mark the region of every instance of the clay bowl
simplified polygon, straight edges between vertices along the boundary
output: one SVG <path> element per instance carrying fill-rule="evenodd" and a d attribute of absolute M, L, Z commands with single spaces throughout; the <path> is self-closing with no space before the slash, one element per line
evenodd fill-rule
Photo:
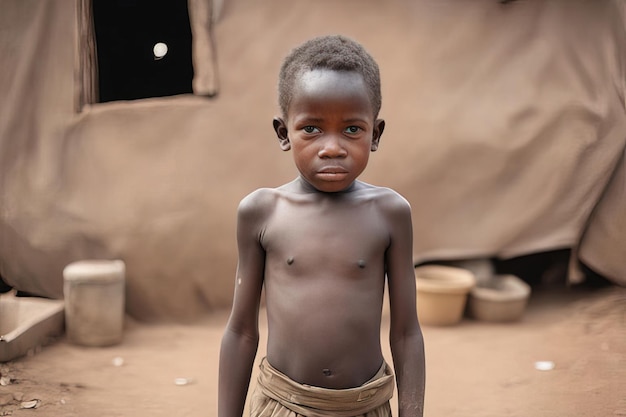
<path fill-rule="evenodd" d="M 423 265 L 415 268 L 417 288 L 417 312 L 420 323 L 424 325 L 445 326 L 456 324 L 462 319 L 469 291 L 476 285 L 476 280 L 472 272 L 466 269 L 455 267 L 439 265 Z"/>
<path fill-rule="evenodd" d="M 495 275 L 488 280 L 480 283 L 470 291 L 468 302 L 468 315 L 478 320 L 494 322 L 505 322 L 519 320 L 522 316 L 525 310 L 531 291 L 530 286 L 525 282 L 519 278 L 513 275 Z"/>

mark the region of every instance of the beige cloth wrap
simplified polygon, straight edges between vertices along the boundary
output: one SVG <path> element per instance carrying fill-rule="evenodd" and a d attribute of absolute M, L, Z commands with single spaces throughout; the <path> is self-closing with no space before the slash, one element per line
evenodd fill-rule
<path fill-rule="evenodd" d="M 390 367 L 385 361 L 375 376 L 360 387 L 347 389 L 330 389 L 301 384 L 294 381 L 271 366 L 264 357 L 261 363 L 257 386 L 251 398 L 251 417 L 295 417 L 299 416 L 312 417 L 391 417 L 391 409 L 389 401 L 393 394 L 394 386 L 394 376 Z"/>

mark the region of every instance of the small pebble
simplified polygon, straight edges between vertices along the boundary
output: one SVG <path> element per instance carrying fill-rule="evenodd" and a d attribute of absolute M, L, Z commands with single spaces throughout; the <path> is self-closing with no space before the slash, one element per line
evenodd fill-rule
<path fill-rule="evenodd" d="M 38 408 L 40 401 L 37 399 L 36 399 L 29 401 L 25 401 L 21 403 L 20 407 L 24 409 L 29 409 Z"/>
<path fill-rule="evenodd" d="M 174 384 L 178 386 L 182 386 L 190 384 L 194 381 L 193 380 L 192 378 L 184 378 L 180 377 L 182 378 L 177 378 L 174 380 Z"/>
<path fill-rule="evenodd" d="M 551 361 L 538 361 L 536 362 L 535 363 L 535 369 L 542 371 L 548 371 L 554 369 L 555 365 L 555 363 Z"/>

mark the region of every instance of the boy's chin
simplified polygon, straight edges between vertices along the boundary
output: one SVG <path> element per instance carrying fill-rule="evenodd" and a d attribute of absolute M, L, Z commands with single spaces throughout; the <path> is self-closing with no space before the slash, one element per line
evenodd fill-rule
<path fill-rule="evenodd" d="M 348 190 L 352 188 L 356 180 L 352 180 L 351 182 L 349 178 L 345 178 L 342 180 L 326 180 L 318 178 L 309 178 L 305 176 L 301 175 L 300 179 L 302 183 L 305 188 L 311 191 L 327 193 L 334 193 L 343 192 Z"/>
<path fill-rule="evenodd" d="M 335 182 L 329 181 L 331 182 L 318 182 L 311 184 L 317 191 L 322 192 L 329 193 L 333 193 L 342 192 L 348 190 L 352 186 L 354 182 L 347 183 L 343 182 Z"/>

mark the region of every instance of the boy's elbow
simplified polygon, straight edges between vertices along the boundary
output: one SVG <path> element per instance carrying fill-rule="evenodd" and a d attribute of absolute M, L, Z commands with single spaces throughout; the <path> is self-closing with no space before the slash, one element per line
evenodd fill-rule
<path fill-rule="evenodd" d="M 415 343 L 423 345 L 423 335 L 420 327 L 418 323 L 418 325 L 403 329 L 400 331 L 392 331 L 389 338 L 391 346 L 398 345 L 415 344 Z"/>
<path fill-rule="evenodd" d="M 258 346 L 259 340 L 259 334 L 258 330 L 247 330 L 234 327 L 230 326 L 227 326 L 223 335 L 222 340 L 222 347 L 226 346 L 230 346 L 253 345 L 254 347 Z"/>

